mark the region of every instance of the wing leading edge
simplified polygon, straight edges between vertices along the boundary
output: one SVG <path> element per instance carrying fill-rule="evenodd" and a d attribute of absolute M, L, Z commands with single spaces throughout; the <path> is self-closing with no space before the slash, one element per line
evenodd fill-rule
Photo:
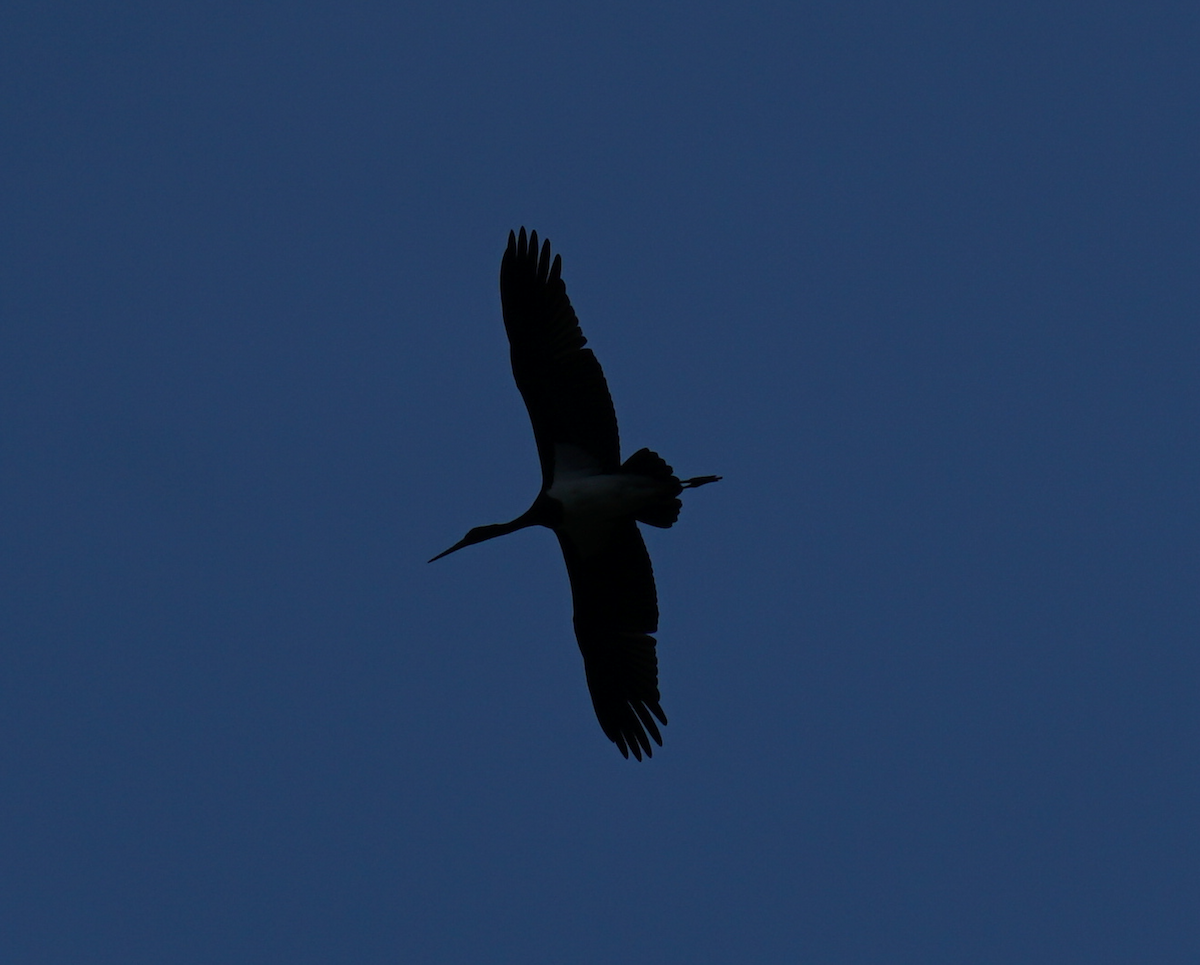
<path fill-rule="evenodd" d="M 527 237 L 523 227 L 518 235 L 511 231 L 500 274 L 501 299 L 514 378 L 526 405 L 533 428 L 543 474 L 543 488 L 548 488 L 553 482 L 556 445 L 585 453 L 598 472 L 615 472 L 620 465 L 618 426 L 611 398 L 600 364 L 587 345 L 561 278 L 561 256 L 555 255 L 552 262 L 549 241 L 543 243 L 539 254 L 536 230 Z"/>

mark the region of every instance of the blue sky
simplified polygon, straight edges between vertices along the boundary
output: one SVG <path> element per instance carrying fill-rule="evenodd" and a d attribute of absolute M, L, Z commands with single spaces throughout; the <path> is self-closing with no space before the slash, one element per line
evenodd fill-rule
<path fill-rule="evenodd" d="M 16 963 L 922 963 L 1193 963 L 1200 955 L 1200 728 L 1197 717 L 1200 160 L 1196 7 L 1185 3 L 439 4 L 16 3 L 0 12 L 0 501 L 0 849 L 3 958 Z M 690 494 L 678 527 L 646 533 L 659 581 L 665 745 L 649 762 L 624 761 L 595 725 L 571 628 L 567 578 L 552 535 L 530 530 L 425 565 L 470 527 L 524 511 L 540 482 L 533 440 L 508 368 L 496 273 L 509 229 L 534 227 L 562 253 L 569 294 L 612 387 L 626 453 L 647 444 L 685 475 L 722 473 L 722 484 Z"/>

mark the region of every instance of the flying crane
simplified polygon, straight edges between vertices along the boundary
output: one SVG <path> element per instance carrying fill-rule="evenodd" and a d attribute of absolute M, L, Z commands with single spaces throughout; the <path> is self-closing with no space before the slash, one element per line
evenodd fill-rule
<path fill-rule="evenodd" d="M 431 562 L 467 546 L 538 524 L 554 531 L 562 549 L 572 589 L 575 631 L 594 708 L 602 730 L 626 758 L 652 756 L 651 738 L 661 746 L 662 740 L 656 721 L 668 723 L 660 704 L 654 637 L 659 618 L 652 566 L 636 522 L 666 529 L 676 523 L 681 507 L 680 492 L 720 480 L 718 475 L 679 480 L 662 457 L 643 447 L 621 463 L 616 416 L 603 372 L 581 331 L 561 277 L 561 255 L 552 258 L 548 240 L 538 249 L 538 236 L 510 232 L 500 271 L 501 300 L 514 377 L 530 416 L 542 470 L 542 488 L 529 510 L 510 522 L 477 527 Z"/>

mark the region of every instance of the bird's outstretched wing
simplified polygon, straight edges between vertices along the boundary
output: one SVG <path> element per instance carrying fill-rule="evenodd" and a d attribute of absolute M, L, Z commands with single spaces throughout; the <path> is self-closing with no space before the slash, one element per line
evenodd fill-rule
<path fill-rule="evenodd" d="M 668 723 L 660 705 L 654 634 L 658 621 L 657 597 L 650 559 L 634 519 L 615 520 L 605 545 L 584 557 L 566 532 L 558 532 L 572 587 L 576 636 L 583 656 L 588 686 L 601 728 L 627 758 L 630 751 L 639 760 L 652 755 L 651 738 L 661 746 L 661 735 L 654 719 Z"/>
<path fill-rule="evenodd" d="M 527 238 L 524 227 L 518 235 L 511 231 L 500 271 L 501 299 L 514 376 L 531 418 L 546 489 L 553 483 L 556 451 L 569 454 L 576 467 L 598 472 L 615 472 L 620 465 L 617 421 L 604 375 L 580 328 L 561 277 L 561 255 L 552 259 L 548 240 L 539 251 L 536 231 Z"/>

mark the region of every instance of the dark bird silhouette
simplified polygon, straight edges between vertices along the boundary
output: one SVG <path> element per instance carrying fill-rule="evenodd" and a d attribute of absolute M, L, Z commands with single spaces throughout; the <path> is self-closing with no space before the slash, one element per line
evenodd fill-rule
<path fill-rule="evenodd" d="M 561 259 L 545 241 L 539 253 L 537 232 L 510 233 L 500 272 L 501 300 L 514 377 L 530 416 L 542 469 L 542 488 L 529 510 L 510 522 L 478 527 L 430 562 L 470 545 L 537 524 L 553 529 L 561 545 L 572 588 L 575 630 L 596 715 L 604 732 L 625 756 L 652 756 L 651 738 L 661 746 L 661 735 L 655 720 L 668 723 L 661 707 L 654 637 L 659 617 L 652 566 L 636 522 L 664 528 L 674 525 L 681 509 L 680 492 L 719 480 L 719 475 L 679 480 L 661 456 L 643 447 L 621 463 L 616 415 L 604 375 L 580 328 L 561 277 Z"/>

